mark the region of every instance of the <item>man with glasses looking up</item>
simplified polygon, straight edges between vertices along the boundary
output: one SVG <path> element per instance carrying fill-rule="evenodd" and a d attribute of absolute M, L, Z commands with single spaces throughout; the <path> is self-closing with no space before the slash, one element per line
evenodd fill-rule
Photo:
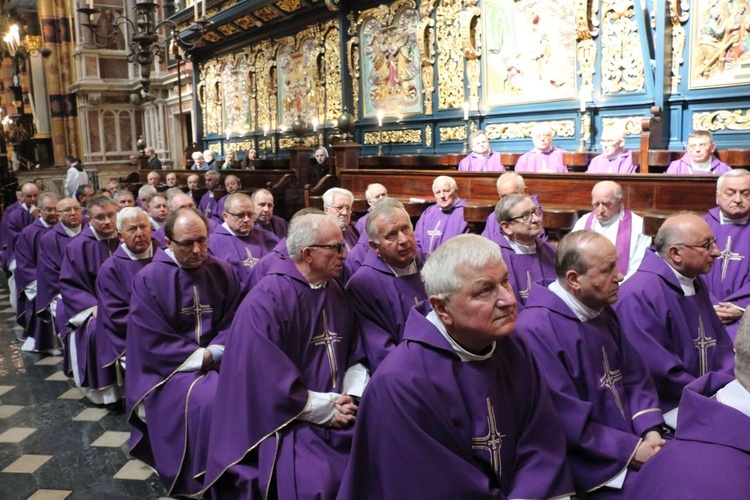
<path fill-rule="evenodd" d="M 606 237 L 615 245 L 618 255 L 618 267 L 623 274 L 626 280 L 636 272 L 646 250 L 651 245 L 651 238 L 643 233 L 643 219 L 629 210 L 624 206 L 622 189 L 620 185 L 612 181 L 603 181 L 596 184 L 592 190 L 592 205 L 595 210 L 579 218 L 572 231 L 587 229 L 599 233 Z"/>
<path fill-rule="evenodd" d="M 91 322 L 97 315 L 96 280 L 102 265 L 117 249 L 119 242 L 116 233 L 116 221 L 117 207 L 109 197 L 99 195 L 88 201 L 89 224 L 81 232 L 80 237 L 76 238 L 66 247 L 61 266 L 59 285 L 62 301 L 58 303 L 57 322 L 60 337 L 64 347 L 63 370 L 66 375 L 73 378 L 76 384 L 94 404 L 113 404 L 119 400 L 119 394 L 113 391 L 114 378 L 109 377 L 105 380 L 100 380 L 100 370 L 96 363 L 96 346 L 93 334 L 95 327 Z"/>
<path fill-rule="evenodd" d="M 533 199 L 527 195 L 514 193 L 506 196 L 495 207 L 495 215 L 502 232 L 494 241 L 500 246 L 504 260 L 508 268 L 510 283 L 516 297 L 519 311 L 523 310 L 533 283 L 544 280 L 554 280 L 556 275 L 554 265 L 555 248 L 539 238 L 542 231 L 542 207 L 534 203 Z"/>
<path fill-rule="evenodd" d="M 206 473 L 206 486 L 213 485 L 212 498 L 246 497 L 257 498 L 263 496 L 254 477 L 269 478 L 278 498 L 334 498 L 348 458 L 358 408 L 354 398 L 361 396 L 369 376 L 363 365 L 364 354 L 360 345 L 353 314 L 343 289 L 336 280 L 342 272 L 346 251 L 341 229 L 329 216 L 310 214 L 294 218 L 290 224 L 287 245 L 290 258 L 276 262 L 268 273 L 250 292 L 238 310 L 228 335 L 226 354 L 223 358 L 208 454 L 210 459 Z"/>
<path fill-rule="evenodd" d="M 55 226 L 40 237 L 37 267 L 37 282 L 36 313 L 40 320 L 49 324 L 56 329 L 48 328 L 40 329 L 35 340 L 35 349 L 39 351 L 50 351 L 55 352 L 60 346 L 55 320 L 58 313 L 58 300 L 60 296 L 59 282 L 60 272 L 66 248 L 82 231 L 82 210 L 78 201 L 71 198 L 62 198 L 56 206 L 59 221 Z"/>
<path fill-rule="evenodd" d="M 165 241 L 167 248 L 157 250 L 151 262 L 135 275 L 126 338 L 127 365 L 126 374 L 126 409 L 131 427 L 130 453 L 156 470 L 169 496 L 193 496 L 203 488 L 201 475 L 205 469 L 208 440 L 219 368 L 224 351 L 225 335 L 241 298 L 240 284 L 228 264 L 208 254 L 208 223 L 206 217 L 193 208 L 183 207 L 170 214 L 165 224 Z"/>
<path fill-rule="evenodd" d="M 728 333 L 734 339 L 743 313 L 750 303 L 750 227 L 748 220 L 750 213 L 750 171 L 743 169 L 734 169 L 719 177 L 717 184 L 716 202 L 718 206 L 712 209 L 702 218 L 708 223 L 717 239 L 717 243 L 721 254 L 705 280 L 714 301 L 714 306 Z"/>
<path fill-rule="evenodd" d="M 660 406 L 667 424 L 674 428 L 676 423 L 676 411 L 684 386 L 710 371 L 732 374 L 734 366 L 732 341 L 715 312 L 705 283 L 700 276 L 709 273 L 714 262 L 721 254 L 710 226 L 703 219 L 691 214 L 680 214 L 668 218 L 658 232 L 654 244 L 655 250 L 648 249 L 637 272 L 621 286 L 618 300 L 614 306 L 624 333 L 644 358 L 652 374 L 659 396 Z"/>
<path fill-rule="evenodd" d="M 209 254 L 224 260 L 230 264 L 238 280 L 245 284 L 249 279 L 252 269 L 259 259 L 271 251 L 279 241 L 275 235 L 267 231 L 253 229 L 256 216 L 254 204 L 248 195 L 241 193 L 236 193 L 225 196 L 223 206 L 223 222 L 211 235 L 209 246 Z"/>

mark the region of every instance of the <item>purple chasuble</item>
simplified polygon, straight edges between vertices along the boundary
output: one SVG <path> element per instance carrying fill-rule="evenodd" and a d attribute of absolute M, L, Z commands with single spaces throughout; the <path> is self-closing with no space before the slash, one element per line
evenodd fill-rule
<path fill-rule="evenodd" d="M 96 282 L 96 292 L 98 308 L 96 338 L 96 355 L 99 367 L 114 369 L 114 363 L 117 359 L 125 354 L 125 342 L 128 317 L 131 305 L 132 283 L 135 274 L 152 261 L 152 257 L 134 261 L 123 249 L 122 244 L 102 266 Z M 161 246 L 152 238 L 152 247 L 154 252 Z"/>
<path fill-rule="evenodd" d="M 504 260 L 508 269 L 511 286 L 517 300 L 519 313 L 524 309 L 533 283 L 544 281 L 550 281 L 556 279 L 554 263 L 556 248 L 538 238 L 536 240 L 537 254 L 516 254 L 506 237 L 501 235 L 498 241 Z"/>
<path fill-rule="evenodd" d="M 28 332 L 37 329 L 39 324 L 35 315 L 35 299 L 28 300 L 24 290 L 30 284 L 37 280 L 37 266 L 38 242 L 41 236 L 49 229 L 43 224 L 42 219 L 38 218 L 31 224 L 23 229 L 16 240 L 16 268 L 14 272 L 16 286 L 18 293 L 17 309 L 16 313 L 18 324 L 24 328 L 27 336 L 34 336 Z"/>
<path fill-rule="evenodd" d="M 361 234 L 365 234 L 366 232 L 366 221 L 370 211 L 372 207 L 370 207 L 367 212 L 363 216 L 358 219 L 355 226 L 360 233 Z"/>
<path fill-rule="evenodd" d="M 2 219 L 0 219 L 0 265 L 4 269 L 6 268 L 5 257 L 4 253 L 7 246 L 7 239 L 9 215 L 14 211 L 22 208 L 20 201 L 16 201 L 6 208 L 2 215 Z"/>
<path fill-rule="evenodd" d="M 371 371 L 372 373 L 391 350 L 401 342 L 406 321 L 412 307 L 427 299 L 426 293 L 419 272 L 403 277 L 396 276 L 390 268 L 375 252 L 371 251 L 367 255 L 362 265 L 350 279 L 346 287 L 354 312 Z M 415 259 L 418 270 L 421 269 L 422 259 L 419 252 Z"/>
<path fill-rule="evenodd" d="M 632 164 L 632 151 L 626 148 L 622 153 L 611 159 L 607 157 L 604 153 L 598 155 L 591 160 L 586 173 L 609 174 L 628 174 L 637 173 L 638 167 Z"/>
<path fill-rule="evenodd" d="M 278 237 L 279 239 L 287 237 L 288 226 L 288 222 L 284 219 L 278 216 L 273 215 L 271 219 L 268 223 L 264 224 L 261 223 L 256 220 L 255 225 L 256 228 L 259 228 L 272 233 Z"/>
<path fill-rule="evenodd" d="M 703 219 L 708 223 L 717 239 L 717 244 L 722 253 L 716 260 L 710 272 L 704 278 L 714 304 L 720 302 L 729 302 L 743 308 L 750 306 L 750 224 L 720 224 L 720 208 L 714 207 Z M 724 326 L 733 340 L 739 327 L 739 321 Z"/>
<path fill-rule="evenodd" d="M 481 235 L 482 236 L 496 242 L 500 241 L 496 238 L 504 237 L 499 224 L 496 218 L 494 210 L 488 216 L 486 222 L 485 227 Z M 548 236 L 543 228 L 542 231 L 538 237 L 544 241 L 548 241 Z M 536 194 L 530 195 L 535 205 L 540 205 Z"/>
<path fill-rule="evenodd" d="M 222 346 L 239 301 L 240 284 L 228 264 L 209 255 L 201 266 L 196 268 L 181 268 L 163 250 L 158 249 L 152 262 L 135 275 L 132 287 L 133 291 L 126 338 L 127 365 L 126 374 L 126 406 L 131 427 L 130 454 L 155 468 L 169 496 L 194 494 L 202 489 L 202 481 L 195 477 L 204 472 L 218 373 L 213 370 L 179 371 L 196 350 L 212 345 Z M 134 410 L 138 403 L 144 403 L 147 422 L 142 421 Z"/>
<path fill-rule="evenodd" d="M 710 373 L 686 386 L 681 400 L 675 437 L 643 466 L 632 489 L 632 498 L 715 500 L 747 500 L 750 488 L 750 417 L 736 409 L 719 402 L 713 395 L 734 379 L 728 374 Z"/>
<path fill-rule="evenodd" d="M 623 333 L 616 315 L 610 306 L 597 317 L 582 323 L 565 302 L 546 287 L 535 285 L 524 310 L 517 319 L 517 329 L 533 353 L 548 384 L 552 398 L 565 430 L 568 444 L 568 457 L 575 485 L 578 490 L 588 492 L 599 489 L 619 475 L 628 464 L 645 432 L 663 424 L 657 393 L 645 362 Z M 637 473 L 632 470 L 627 473 L 626 479 Z M 627 492 L 627 485 L 620 491 Z"/>
<path fill-rule="evenodd" d="M 60 292 L 59 280 L 62 263 L 67 246 L 81 234 L 71 238 L 63 227 L 62 222 L 58 222 L 55 226 L 41 236 L 39 240 L 39 251 L 37 259 L 37 280 L 36 315 L 44 322 L 52 324 L 52 318 L 49 308 L 52 302 Z M 49 328 L 44 328 L 39 331 L 40 337 L 35 337 L 37 350 L 55 349 L 58 343 L 55 333 Z M 62 306 L 57 311 L 58 316 L 63 314 Z"/>
<path fill-rule="evenodd" d="M 271 251 L 278 242 L 278 238 L 272 233 L 261 230 L 253 230 L 246 236 L 236 236 L 232 234 L 221 224 L 217 230 L 209 236 L 209 252 L 216 257 L 228 262 L 234 271 L 237 278 L 241 283 L 245 283 L 249 280 L 252 269 L 259 259 Z"/>
<path fill-rule="evenodd" d="M 428 302 L 411 309 L 402 340 L 379 366 L 369 384 L 359 407 L 352 451 L 338 499 L 382 498 L 543 499 L 571 494 L 573 488 L 565 458 L 565 440 L 545 383 L 527 347 L 515 334 L 500 338 L 491 357 L 481 361 L 462 362 L 448 342 L 425 316 L 430 310 Z"/>
<path fill-rule="evenodd" d="M 426 258 L 440 246 L 441 244 L 454 236 L 468 232 L 468 225 L 464 219 L 464 207 L 467 201 L 463 199 L 458 199 L 456 203 L 452 206 L 443 211 L 436 205 L 431 206 L 422 214 L 417 223 L 414 231 L 418 248 Z"/>
<path fill-rule="evenodd" d="M 487 156 L 481 156 L 471 153 L 460 161 L 458 167 L 458 171 L 480 172 L 504 172 L 505 169 L 500 160 L 500 153 L 490 149 Z"/>
<path fill-rule="evenodd" d="M 211 212 L 210 217 L 208 214 L 207 217 L 212 218 L 220 224 L 224 223 L 223 214 L 224 203 L 228 195 L 229 194 L 224 194 L 219 200 L 215 202 L 215 209 Z"/>
<path fill-rule="evenodd" d="M 216 200 L 213 195 L 213 190 L 208 190 L 203 196 L 200 201 L 198 208 L 200 211 L 204 213 L 209 220 L 214 217 L 213 213 L 219 212 L 220 215 L 223 210 L 223 207 L 219 206 Z"/>
<path fill-rule="evenodd" d="M 222 499 L 239 497 L 234 481 L 226 481 L 235 476 L 251 478 L 254 499 L 272 488 L 279 498 L 334 498 L 348 458 L 353 428 L 339 430 L 298 420 L 308 401 L 308 391 L 341 393 L 345 371 L 351 366 L 364 360 L 364 354 L 359 343 L 352 313 L 345 292 L 335 280 L 330 280 L 324 288 L 312 289 L 290 258 L 276 262 L 267 276 L 252 289 L 239 308 L 229 334 L 218 387 L 210 439 L 209 462 L 206 473 L 206 485 L 214 483 L 211 494 Z"/>
<path fill-rule="evenodd" d="M 617 222 L 618 226 L 615 246 L 618 256 L 618 268 L 623 275 L 627 275 L 630 258 L 630 251 L 632 232 L 632 212 L 628 209 L 624 209 L 622 218 Z M 596 218 L 593 212 L 588 215 L 584 228 L 587 230 L 592 230 L 593 224 Z"/>
<path fill-rule="evenodd" d="M 696 295 L 685 296 L 670 266 L 650 248 L 636 273 L 621 285 L 618 301 L 613 305 L 623 330 L 633 345 L 644 358 L 650 370 L 659 395 L 661 410 L 666 413 L 677 406 L 684 386 L 710 371 L 732 373 L 734 368 L 733 344 L 713 308 L 706 286 L 700 277 L 695 279 Z"/>
<path fill-rule="evenodd" d="M 692 161 L 689 153 L 685 153 L 682 158 L 671 162 L 665 174 L 682 174 L 705 175 L 721 175 L 733 169 L 714 156 L 711 157 L 710 171 L 702 171 L 693 169 L 692 165 Z"/>
<path fill-rule="evenodd" d="M 563 159 L 564 150 L 553 145 L 550 150 L 546 152 L 541 152 L 535 148 L 522 155 L 518 160 L 513 170 L 518 173 L 529 172 L 556 172 L 563 173 L 569 171 L 564 164 Z"/>
<path fill-rule="evenodd" d="M 7 273 L 13 260 L 16 258 L 15 251 L 16 240 L 23 229 L 33 223 L 35 219 L 23 205 L 20 205 L 18 209 L 12 211 L 4 216 L 2 221 L 4 226 L 3 256 L 2 262 L 3 268 Z"/>
<path fill-rule="evenodd" d="M 96 345 L 94 333 L 96 328 L 92 323 L 96 322 L 91 315 L 79 326 L 68 323 L 73 317 L 97 305 L 96 290 L 96 280 L 102 265 L 117 249 L 119 242 L 116 236 L 105 240 L 98 240 L 90 225 L 81 230 L 81 235 L 67 246 L 61 267 L 59 285 L 62 298 L 62 308 L 58 307 L 56 323 L 65 348 L 63 366 L 65 374 L 72 377 L 72 370 L 78 369 L 82 386 L 87 387 L 98 388 L 110 386 L 115 381 L 104 372 L 100 372 L 99 367 L 96 363 Z M 77 367 L 71 364 L 68 334 L 74 334 L 77 357 Z M 107 380 L 98 380 L 98 374 L 107 376 Z M 89 352 L 94 363 L 89 364 Z"/>
<path fill-rule="evenodd" d="M 270 268 L 274 266 L 276 261 L 280 260 L 284 260 L 289 258 L 288 250 L 286 244 L 286 238 L 282 238 L 271 251 L 264 256 L 255 264 L 251 270 L 249 281 L 245 285 L 245 290 L 246 292 L 253 288 L 260 280 L 266 276 Z"/>
<path fill-rule="evenodd" d="M 369 254 L 374 253 L 369 245 L 369 237 L 366 232 L 360 233 L 356 244 L 347 248 L 347 256 L 344 262 L 344 269 L 337 280 L 344 287 L 348 281 L 361 266 Z M 347 232 L 344 232 L 345 240 L 346 241 Z"/>

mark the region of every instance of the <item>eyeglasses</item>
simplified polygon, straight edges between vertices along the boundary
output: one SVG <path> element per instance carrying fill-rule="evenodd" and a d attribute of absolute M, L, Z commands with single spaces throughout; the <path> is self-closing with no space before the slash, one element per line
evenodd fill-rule
<path fill-rule="evenodd" d="M 201 246 L 207 243 L 209 237 L 200 237 L 194 240 L 181 241 L 170 239 L 170 243 L 174 243 L 180 247 L 185 249 L 189 248 L 193 248 L 195 244 L 201 245 Z"/>
<path fill-rule="evenodd" d="M 507 219 L 507 222 L 511 222 L 517 220 L 519 220 L 524 223 L 527 224 L 531 222 L 533 215 L 538 215 L 536 216 L 541 217 L 543 213 L 543 208 L 539 205 L 532 210 L 515 217 Z"/>
<path fill-rule="evenodd" d="M 234 217 L 238 220 L 242 220 L 246 218 L 251 219 L 249 220 L 254 220 L 258 217 L 255 213 L 251 212 L 236 213 L 226 212 L 228 214 Z"/>
<path fill-rule="evenodd" d="M 330 208 L 335 210 L 336 212 L 341 213 L 346 211 L 348 212 L 352 212 L 352 206 L 350 205 L 326 205 Z"/>
<path fill-rule="evenodd" d="M 308 248 L 321 248 L 333 250 L 339 254 L 346 248 L 346 244 L 342 242 L 343 243 L 327 244 L 318 244 L 308 245 Z"/>
<path fill-rule="evenodd" d="M 58 210 L 59 213 L 64 213 L 79 212 L 83 211 L 81 207 L 69 207 L 71 208 L 61 209 L 63 210 Z"/>
<path fill-rule="evenodd" d="M 707 251 L 710 251 L 711 247 L 717 242 L 717 238 L 713 238 L 707 242 L 703 244 L 698 245 L 679 243 L 675 243 L 674 246 L 682 246 L 690 248 L 696 248 L 694 249 L 702 248 Z"/>

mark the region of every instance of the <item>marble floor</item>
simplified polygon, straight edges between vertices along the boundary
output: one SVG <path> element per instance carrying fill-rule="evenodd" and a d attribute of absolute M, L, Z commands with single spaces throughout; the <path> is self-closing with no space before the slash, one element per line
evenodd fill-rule
<path fill-rule="evenodd" d="M 128 428 L 124 412 L 115 412 L 93 406 L 62 372 L 62 357 L 21 352 L 17 337 L 21 332 L 9 303 L 7 285 L 4 278 L 0 282 L 0 500 L 29 499 L 155 499 L 166 495 L 155 473 L 149 467 L 129 457 L 127 451 Z"/>

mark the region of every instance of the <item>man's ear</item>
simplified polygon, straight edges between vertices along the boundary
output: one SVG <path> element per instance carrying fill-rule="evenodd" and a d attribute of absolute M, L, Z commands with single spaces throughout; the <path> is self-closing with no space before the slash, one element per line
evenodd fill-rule
<path fill-rule="evenodd" d="M 581 286 L 580 281 L 580 273 L 570 268 L 565 275 L 566 283 L 570 290 L 580 290 Z"/>
<path fill-rule="evenodd" d="M 431 295 L 428 299 L 432 308 L 438 316 L 441 321 L 446 327 L 452 325 L 452 318 L 448 312 L 446 307 L 446 303 L 445 299 L 441 299 L 436 295 Z"/>

